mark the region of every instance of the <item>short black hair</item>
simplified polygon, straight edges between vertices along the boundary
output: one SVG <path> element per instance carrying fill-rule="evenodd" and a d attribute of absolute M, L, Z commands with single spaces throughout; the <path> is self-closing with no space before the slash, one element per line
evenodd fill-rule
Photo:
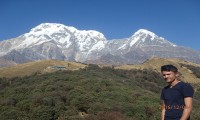
<path fill-rule="evenodd" d="M 174 66 L 170 64 L 166 65 L 161 66 L 161 72 L 164 71 L 171 71 L 177 73 L 175 72 L 179 72 L 178 71 L 177 67 Z"/>

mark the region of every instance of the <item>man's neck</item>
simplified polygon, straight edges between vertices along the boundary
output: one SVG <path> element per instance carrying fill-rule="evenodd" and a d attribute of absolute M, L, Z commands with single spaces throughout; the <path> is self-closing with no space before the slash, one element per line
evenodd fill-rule
<path fill-rule="evenodd" d="M 171 88 L 176 85 L 176 84 L 180 82 L 179 80 L 175 79 L 173 82 L 169 83 L 169 84 Z"/>

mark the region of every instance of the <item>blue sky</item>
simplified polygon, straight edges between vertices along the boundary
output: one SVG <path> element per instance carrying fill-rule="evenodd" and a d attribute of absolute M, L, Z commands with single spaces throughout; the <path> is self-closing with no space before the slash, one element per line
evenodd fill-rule
<path fill-rule="evenodd" d="M 191 47 L 196 50 L 200 50 L 200 5 L 200 0 L 0 0 L 0 40 L 5 40 L 19 36 L 30 31 L 30 29 L 42 23 L 59 23 L 63 24 L 67 26 L 72 26 L 80 30 L 96 30 L 104 34 L 107 39 L 114 39 L 127 38 L 133 35 L 133 33 L 140 29 L 146 29 L 156 34 L 161 37 L 163 37 L 169 41 L 181 46 Z"/>

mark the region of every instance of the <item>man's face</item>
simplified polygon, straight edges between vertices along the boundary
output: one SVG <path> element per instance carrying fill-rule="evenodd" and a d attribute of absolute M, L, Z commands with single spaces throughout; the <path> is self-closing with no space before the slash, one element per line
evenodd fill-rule
<path fill-rule="evenodd" d="M 168 83 L 172 83 L 177 77 L 177 73 L 175 73 L 172 71 L 162 71 L 162 73 L 164 80 Z"/>

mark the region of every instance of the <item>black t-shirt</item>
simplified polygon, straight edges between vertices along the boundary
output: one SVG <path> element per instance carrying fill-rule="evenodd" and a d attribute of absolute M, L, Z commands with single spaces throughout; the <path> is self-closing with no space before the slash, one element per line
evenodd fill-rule
<path fill-rule="evenodd" d="M 181 82 L 177 83 L 175 86 L 174 85 L 171 89 L 169 85 L 162 89 L 161 98 L 165 102 L 165 106 L 161 106 L 166 108 L 165 116 L 165 120 L 179 120 L 181 117 L 184 109 L 188 109 L 185 106 L 184 102 L 184 98 L 187 97 L 193 97 L 194 91 L 191 85 L 187 83 Z"/>

